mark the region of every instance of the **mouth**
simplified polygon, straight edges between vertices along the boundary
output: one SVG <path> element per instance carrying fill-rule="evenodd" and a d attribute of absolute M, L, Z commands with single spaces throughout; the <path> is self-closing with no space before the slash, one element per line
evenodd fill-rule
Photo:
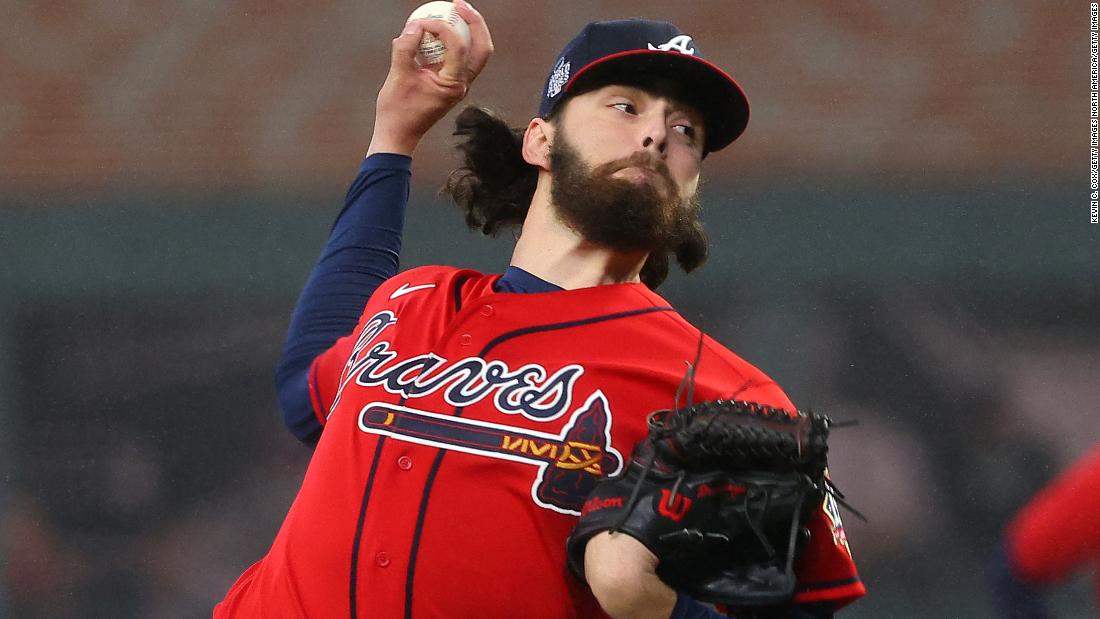
<path fill-rule="evenodd" d="M 656 171 L 649 167 L 643 166 L 628 166 L 615 171 L 612 176 L 632 181 L 637 183 L 658 181 L 662 179 L 661 175 Z"/>

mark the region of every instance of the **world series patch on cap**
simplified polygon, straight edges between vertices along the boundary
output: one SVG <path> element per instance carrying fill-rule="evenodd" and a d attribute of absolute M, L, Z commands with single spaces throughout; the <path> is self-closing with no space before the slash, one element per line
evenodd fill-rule
<path fill-rule="evenodd" d="M 705 128 L 704 153 L 722 149 L 742 134 L 748 123 L 749 103 L 739 84 L 727 73 L 712 63 L 704 59 L 693 38 L 669 22 L 636 19 L 590 22 L 560 53 L 546 81 L 542 94 L 539 116 L 545 118 L 570 94 L 582 92 L 596 86 L 611 83 L 620 83 L 643 86 L 657 77 L 666 79 L 678 85 L 683 97 L 703 113 Z"/>

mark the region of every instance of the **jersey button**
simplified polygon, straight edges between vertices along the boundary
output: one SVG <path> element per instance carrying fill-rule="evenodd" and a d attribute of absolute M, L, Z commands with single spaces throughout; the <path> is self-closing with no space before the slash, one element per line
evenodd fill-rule
<path fill-rule="evenodd" d="M 490 317 L 494 315 L 495 311 L 492 305 L 484 305 L 479 312 L 486 317 Z"/>
<path fill-rule="evenodd" d="M 384 552 L 378 552 L 375 557 L 376 563 L 379 566 L 384 568 L 390 565 L 391 560 L 388 553 Z"/>
<path fill-rule="evenodd" d="M 462 334 L 459 339 L 460 345 L 465 346 L 469 346 L 472 342 L 472 336 L 469 334 Z"/>
<path fill-rule="evenodd" d="M 411 469 L 413 465 L 413 462 L 411 458 L 407 456 L 402 456 L 397 459 L 397 466 L 401 469 L 407 471 Z"/>

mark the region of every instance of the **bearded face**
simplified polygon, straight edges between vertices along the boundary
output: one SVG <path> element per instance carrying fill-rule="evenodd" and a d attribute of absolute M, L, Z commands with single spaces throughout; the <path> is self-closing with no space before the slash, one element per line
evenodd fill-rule
<path fill-rule="evenodd" d="M 560 126 L 554 142 L 550 161 L 553 172 L 551 195 L 559 218 L 568 226 L 591 243 L 622 252 L 649 252 L 667 263 L 667 253 L 673 252 L 684 269 L 690 271 L 704 260 L 707 252 L 707 240 L 699 219 L 699 205 L 696 193 L 686 199 L 681 197 L 664 161 L 645 151 L 638 151 L 628 157 L 591 167 L 586 164 Z M 640 168 L 634 178 L 615 176 L 616 172 L 627 168 Z"/>

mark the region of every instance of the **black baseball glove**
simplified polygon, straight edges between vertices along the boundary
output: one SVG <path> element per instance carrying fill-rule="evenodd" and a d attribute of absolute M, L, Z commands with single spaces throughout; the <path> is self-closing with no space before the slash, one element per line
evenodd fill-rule
<path fill-rule="evenodd" d="M 703 602 L 725 605 L 729 611 L 750 613 L 785 606 L 791 603 L 797 582 L 792 565 L 810 535 L 803 525 L 829 492 L 842 501 L 842 497 L 826 476 L 830 418 L 809 412 L 792 413 L 744 401 L 707 401 L 685 408 L 654 412 L 649 419 L 649 434 L 635 446 L 631 461 L 620 475 L 600 480 L 583 506 L 580 519 L 567 541 L 569 566 L 576 575 L 584 579 L 584 551 L 589 538 L 603 531 L 624 532 L 641 541 L 658 559 L 657 574 L 666 584 Z"/>

